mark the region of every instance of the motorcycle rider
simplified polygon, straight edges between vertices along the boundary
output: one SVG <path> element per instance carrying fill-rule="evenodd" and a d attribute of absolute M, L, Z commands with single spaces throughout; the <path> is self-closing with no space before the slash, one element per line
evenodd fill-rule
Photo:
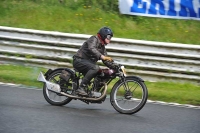
<path fill-rule="evenodd" d="M 105 45 L 109 44 L 113 35 L 113 33 L 111 29 L 107 27 L 101 27 L 96 36 L 92 36 L 86 40 L 77 52 L 73 57 L 73 67 L 83 74 L 84 76 L 80 85 L 76 92 L 79 95 L 86 96 L 88 95 L 85 90 L 87 89 L 88 85 L 92 78 L 94 78 L 98 72 L 100 68 L 96 63 L 98 60 L 102 60 L 104 64 L 108 67 L 112 69 L 116 69 L 118 65 L 115 63 L 113 61 L 111 57 L 107 56 L 107 51 L 106 53 Z"/>

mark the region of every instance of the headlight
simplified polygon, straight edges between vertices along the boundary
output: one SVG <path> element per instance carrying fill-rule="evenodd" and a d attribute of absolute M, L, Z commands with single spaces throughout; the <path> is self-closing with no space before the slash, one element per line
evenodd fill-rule
<path fill-rule="evenodd" d="M 125 77 L 126 75 L 125 67 L 123 66 L 121 66 L 121 69 L 124 75 Z"/>

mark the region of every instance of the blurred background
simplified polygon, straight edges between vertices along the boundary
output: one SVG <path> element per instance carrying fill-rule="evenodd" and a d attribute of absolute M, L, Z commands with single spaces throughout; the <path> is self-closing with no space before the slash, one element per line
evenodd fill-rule
<path fill-rule="evenodd" d="M 125 38 L 129 38 L 143 40 L 148 40 L 166 42 L 184 43 L 189 44 L 193 44 L 200 45 L 200 38 L 199 33 L 200 29 L 200 25 L 199 21 L 195 20 L 187 20 L 171 19 L 144 17 L 140 16 L 128 15 L 123 15 L 119 13 L 118 0 L 53 0 L 1 0 L 0 5 L 0 26 L 7 26 L 33 29 L 64 32 L 71 33 L 92 34 L 96 34 L 99 28 L 103 26 L 108 26 L 112 28 L 114 32 L 115 37 Z"/>

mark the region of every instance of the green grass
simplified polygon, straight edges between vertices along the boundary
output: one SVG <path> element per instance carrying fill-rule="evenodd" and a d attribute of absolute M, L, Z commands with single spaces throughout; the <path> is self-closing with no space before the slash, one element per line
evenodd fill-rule
<path fill-rule="evenodd" d="M 42 83 L 36 81 L 37 77 L 38 76 L 40 71 L 47 71 L 47 70 L 43 68 L 31 67 L 27 67 L 15 65 L 0 65 L 0 82 L 11 83 L 20 84 L 28 86 L 32 86 L 35 87 L 42 88 Z"/>
<path fill-rule="evenodd" d="M 159 18 L 155 18 L 136 16 L 123 15 L 119 14 L 117 7 L 117 0 L 114 0 L 114 7 L 110 9 L 109 4 L 110 0 L 105 1 L 105 0 L 100 1 L 96 0 L 64 0 L 63 4 L 57 0 L 0 0 L 0 25 L 5 26 L 25 28 L 42 30 L 53 31 L 57 31 L 71 33 L 92 34 L 96 34 L 99 28 L 103 26 L 108 26 L 112 28 L 114 32 L 115 37 L 157 41 L 168 42 L 182 43 L 191 44 L 195 44 L 200 45 L 200 37 L 199 33 L 200 29 L 200 22 L 195 20 L 183 20 L 173 19 Z M 97 6 L 99 2 L 101 6 Z"/>
<path fill-rule="evenodd" d="M 200 85 L 196 85 L 188 82 L 184 83 L 165 82 L 158 82 L 154 83 L 150 82 L 146 82 L 148 89 L 150 93 L 149 92 L 149 97 L 153 100 L 159 100 L 169 102 L 173 102 L 182 103 L 191 104 L 200 105 Z"/>
<path fill-rule="evenodd" d="M 170 102 L 175 102 L 183 104 L 187 104 L 200 105 L 200 86 L 195 84 L 189 83 L 182 83 L 162 82 L 145 82 L 149 92 L 149 97 L 148 99 L 161 101 Z M 44 68 L 32 67 L 28 67 L 16 65 L 7 65 L 1 64 L 0 67 L 0 82 L 11 83 L 20 84 L 28 86 L 33 86 L 38 88 L 42 88 L 43 84 L 43 83 L 36 81 L 37 77 L 38 76 L 40 71 L 46 71 L 48 70 Z M 110 90 L 113 85 L 116 81 L 116 80 L 109 85 L 109 89 L 108 92 L 110 92 Z"/>

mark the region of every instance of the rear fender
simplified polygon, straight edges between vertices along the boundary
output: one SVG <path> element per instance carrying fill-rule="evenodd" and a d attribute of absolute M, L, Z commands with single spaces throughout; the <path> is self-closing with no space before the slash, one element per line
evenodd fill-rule
<path fill-rule="evenodd" d="M 44 75 L 46 78 L 46 80 L 49 76 L 50 75 L 54 72 L 60 70 L 65 70 L 71 74 L 71 76 L 73 76 L 74 78 L 75 74 L 74 71 L 70 70 L 72 69 L 66 68 L 59 68 L 52 70 L 53 69 L 49 69 Z"/>

